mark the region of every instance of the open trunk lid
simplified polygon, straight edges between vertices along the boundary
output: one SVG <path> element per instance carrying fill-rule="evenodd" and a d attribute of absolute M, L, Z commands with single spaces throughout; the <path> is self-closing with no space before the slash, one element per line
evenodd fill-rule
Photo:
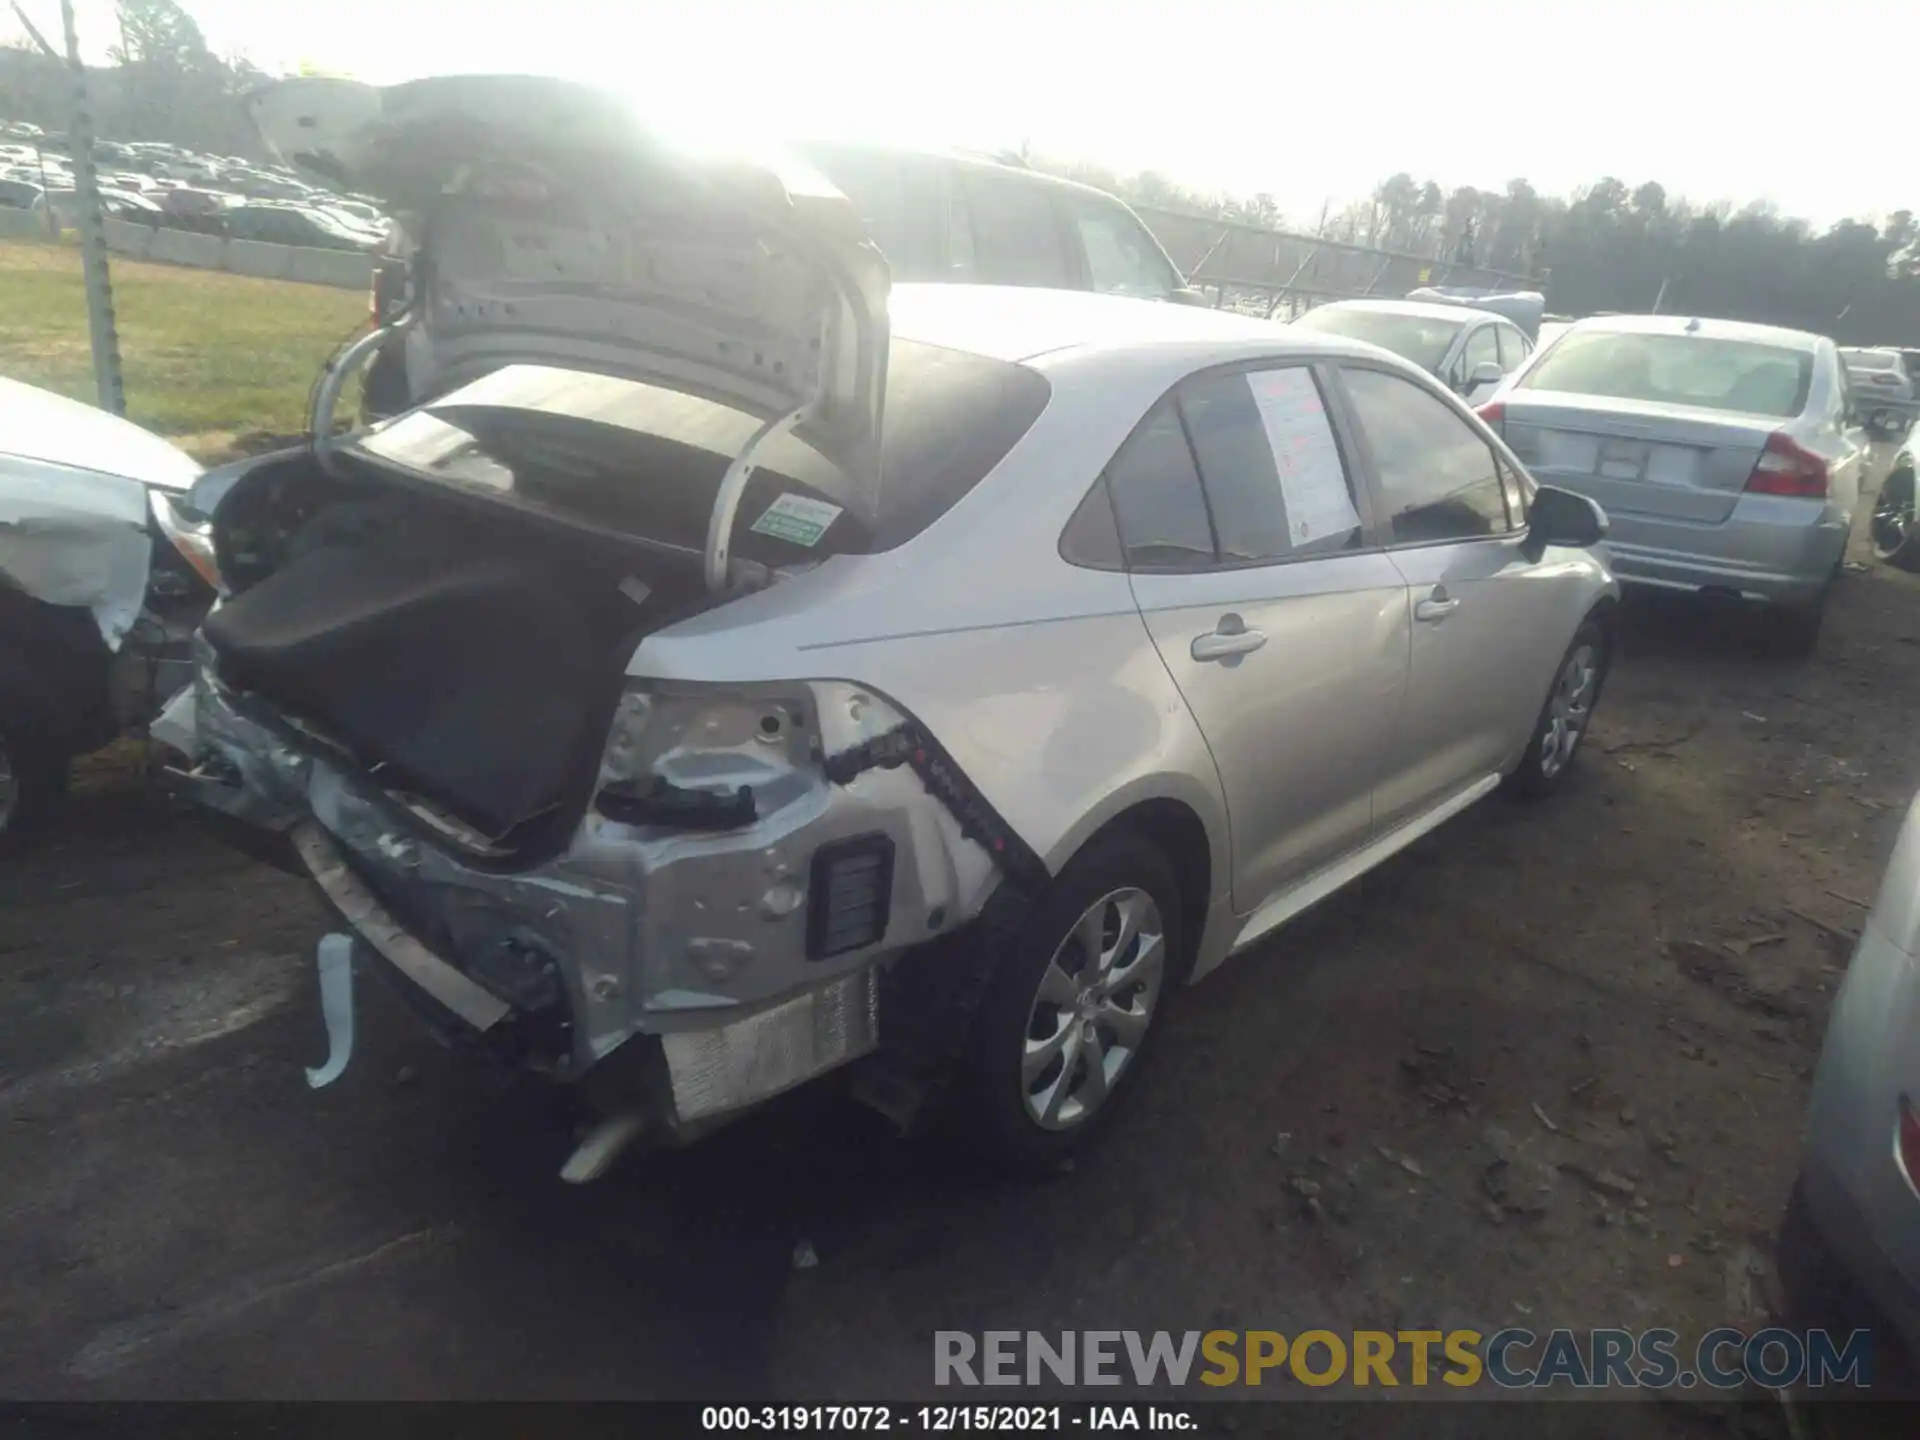
<path fill-rule="evenodd" d="M 1521 389 L 1502 396 L 1504 435 L 1509 445 L 1541 482 L 1569 489 L 1598 501 L 1609 513 L 1713 524 L 1726 520 L 1733 511 L 1769 438 L 1781 420 L 1661 403 Z"/>
<path fill-rule="evenodd" d="M 434 394 L 507 364 L 526 363 L 624 376 L 713 401 L 790 430 L 838 471 L 831 497 L 866 523 L 877 514 L 880 486 L 879 438 L 886 372 L 888 275 L 852 204 L 818 175 L 793 161 L 754 163 L 695 157 L 646 132 L 618 97 L 572 82 L 533 76 L 456 76 L 380 88 L 348 80 L 305 78 L 265 87 L 246 101 L 257 130 L 282 160 L 340 189 L 378 196 L 417 238 L 411 323 L 421 331 L 426 373 L 412 376 L 417 393 Z"/>

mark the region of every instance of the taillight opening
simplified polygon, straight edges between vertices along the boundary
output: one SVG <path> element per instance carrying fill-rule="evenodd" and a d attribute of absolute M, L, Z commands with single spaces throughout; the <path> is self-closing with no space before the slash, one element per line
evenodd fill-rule
<path fill-rule="evenodd" d="M 1504 419 L 1505 407 L 1503 403 L 1496 401 L 1490 401 L 1476 408 L 1476 414 L 1490 427 L 1499 430 Z"/>
<path fill-rule="evenodd" d="M 1745 486 L 1747 493 L 1804 498 L 1826 498 L 1829 486 L 1828 463 L 1781 432 L 1769 436 Z"/>

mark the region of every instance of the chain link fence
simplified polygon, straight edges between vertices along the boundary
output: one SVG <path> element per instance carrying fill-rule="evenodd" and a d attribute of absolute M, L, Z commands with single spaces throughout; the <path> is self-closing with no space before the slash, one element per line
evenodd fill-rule
<path fill-rule="evenodd" d="M 1545 290 L 1544 278 L 1459 262 L 1446 261 L 1271 229 L 1245 222 L 1203 217 L 1147 206 L 1134 207 L 1190 283 L 1208 293 L 1220 306 L 1276 318 L 1289 318 L 1312 306 L 1329 300 L 1367 296 L 1398 298 L 1421 286 L 1467 286 L 1500 289 Z"/>

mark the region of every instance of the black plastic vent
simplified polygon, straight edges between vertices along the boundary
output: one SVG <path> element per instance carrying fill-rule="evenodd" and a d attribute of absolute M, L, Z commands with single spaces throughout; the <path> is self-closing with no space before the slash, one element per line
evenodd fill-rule
<path fill-rule="evenodd" d="M 808 928 L 808 959 L 821 960 L 877 943 L 885 935 L 889 917 L 895 854 L 893 841 L 884 834 L 874 833 L 836 842 L 820 848 L 813 857 L 810 881 Z"/>

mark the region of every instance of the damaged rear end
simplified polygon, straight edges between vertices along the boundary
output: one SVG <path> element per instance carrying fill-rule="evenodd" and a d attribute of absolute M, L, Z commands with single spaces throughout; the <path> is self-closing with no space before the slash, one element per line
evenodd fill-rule
<path fill-rule="evenodd" d="M 261 127 L 302 138 L 294 156 L 410 211 L 428 239 L 404 327 L 438 398 L 369 432 L 256 461 L 220 496 L 211 530 L 226 595 L 196 642 L 194 794 L 298 859 L 346 923 L 320 950 L 332 1056 L 310 1079 L 330 1082 L 351 1054 L 353 976 L 380 972 L 446 1037 L 479 1044 L 509 1064 L 584 1083 L 604 1119 L 569 1168 L 586 1179 L 637 1133 L 684 1137 L 876 1048 L 884 969 L 976 916 L 1007 875 L 1036 864 L 907 713 L 858 680 L 831 676 L 719 685 L 648 673 L 647 637 L 697 618 L 730 645 L 724 615 L 868 545 L 880 498 L 879 433 L 887 355 L 885 268 L 839 197 L 765 170 L 700 166 L 647 143 L 601 96 L 544 81 L 430 81 L 382 92 L 326 81 L 269 92 Z M 314 432 L 329 437 L 338 373 L 320 389 Z M 768 676 L 796 673 L 789 655 L 769 657 Z"/>

